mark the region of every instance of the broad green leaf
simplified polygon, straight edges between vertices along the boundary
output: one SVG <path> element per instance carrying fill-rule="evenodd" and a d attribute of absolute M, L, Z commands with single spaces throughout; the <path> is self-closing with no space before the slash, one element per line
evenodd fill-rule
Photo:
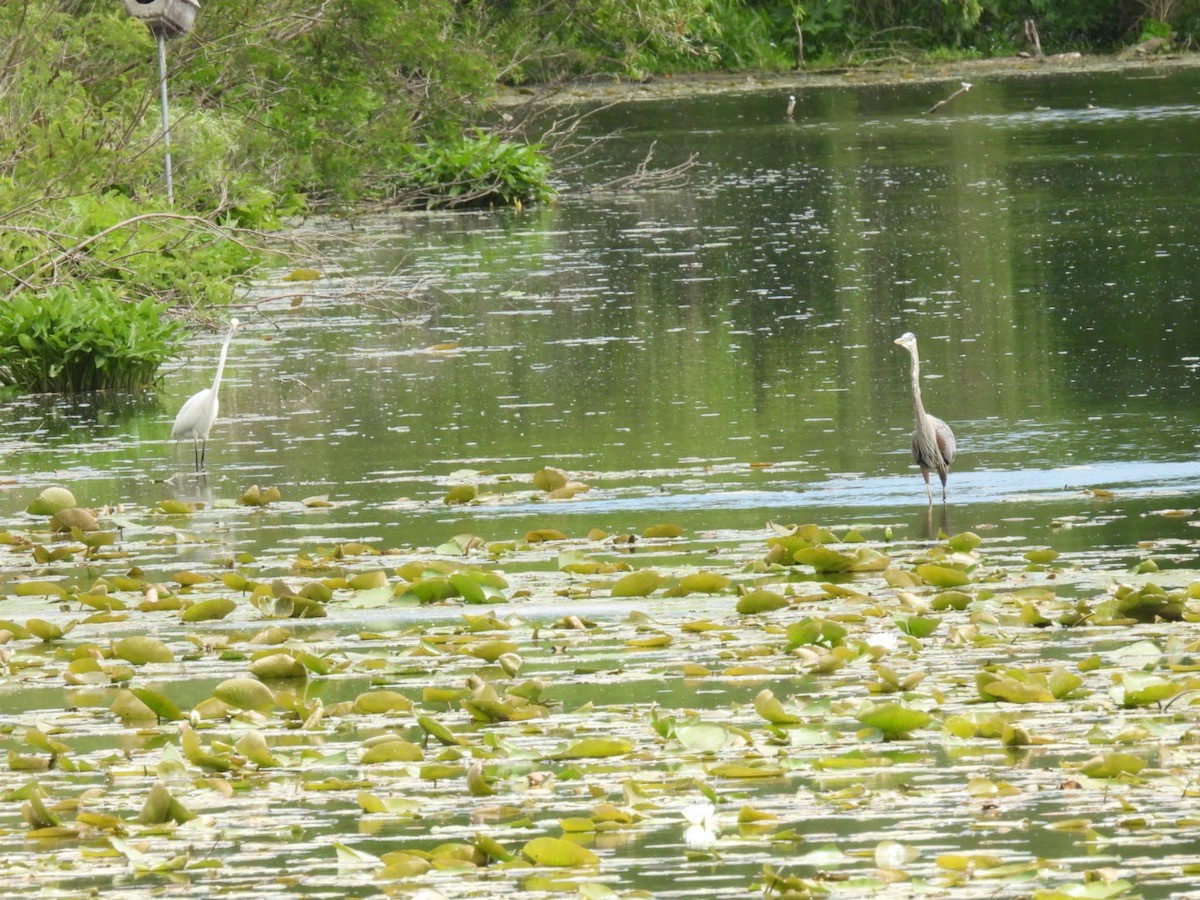
<path fill-rule="evenodd" d="M 1094 757 L 1083 764 L 1080 771 L 1085 775 L 1094 778 L 1111 778 L 1126 774 L 1135 775 L 1143 769 L 1147 764 L 1146 760 L 1139 756 L 1130 753 L 1120 752 L 1115 752 L 1105 755 Z"/>
<path fill-rule="evenodd" d="M 754 707 L 759 716 L 773 724 L 797 724 L 802 722 L 803 718 L 796 714 L 787 712 L 771 690 L 765 688 L 754 698 Z"/>
<path fill-rule="evenodd" d="M 947 542 L 951 549 L 958 553 L 968 553 L 974 550 L 982 543 L 982 539 L 974 532 L 967 531 L 955 535 L 949 538 Z"/>
<path fill-rule="evenodd" d="M 216 597 L 194 603 L 184 609 L 180 617 L 182 622 L 190 623 L 223 619 L 235 610 L 237 604 L 233 600 L 221 597 Z"/>
<path fill-rule="evenodd" d="M 1118 689 L 1120 705 L 1130 708 L 1155 705 L 1174 696 L 1182 690 L 1180 686 L 1160 676 L 1140 671 L 1126 671 L 1121 673 L 1121 681 Z"/>
<path fill-rule="evenodd" d="M 243 733 L 234 744 L 235 748 L 241 755 L 260 768 L 271 768 L 279 766 L 280 762 L 271 752 L 264 736 L 260 731 L 252 729 Z"/>
<path fill-rule="evenodd" d="M 478 496 L 478 487 L 473 484 L 456 485 L 448 490 L 444 496 L 442 502 L 446 505 L 455 505 L 469 503 L 475 500 Z"/>
<path fill-rule="evenodd" d="M 959 587 L 970 583 L 971 579 L 968 573 L 960 569 L 929 563 L 916 566 L 916 572 L 926 583 L 939 587 L 948 588 Z"/>
<path fill-rule="evenodd" d="M 211 691 L 214 697 L 235 708 L 260 711 L 267 711 L 275 707 L 276 703 L 274 693 L 265 685 L 256 679 L 244 677 L 234 677 L 220 683 Z"/>
<path fill-rule="evenodd" d="M 1048 548 L 1039 548 L 1029 550 L 1023 555 L 1025 559 L 1034 564 L 1039 565 L 1047 564 L 1057 559 L 1059 555 L 1058 551 Z"/>
<path fill-rule="evenodd" d="M 611 597 L 644 597 L 653 593 L 663 581 L 663 577 L 653 570 L 644 569 L 627 574 L 614 583 L 611 589 Z"/>
<path fill-rule="evenodd" d="M 142 636 L 134 636 L 120 639 L 114 643 L 112 650 L 113 655 L 135 665 L 142 665 L 148 663 L 168 663 L 174 661 L 174 654 L 166 645 L 156 639 Z"/>
<path fill-rule="evenodd" d="M 569 478 L 568 474 L 562 469 L 548 466 L 541 469 L 534 473 L 532 477 L 533 486 L 539 490 L 549 492 L 562 488 L 567 485 Z"/>
<path fill-rule="evenodd" d="M 424 755 L 420 747 L 410 742 L 393 735 L 388 735 L 386 740 L 377 741 L 364 749 L 360 762 L 364 765 L 391 762 L 403 762 L 407 763 L 420 762 L 424 759 Z"/>
<path fill-rule="evenodd" d="M 354 712 L 364 715 L 377 715 L 411 711 L 413 707 L 412 701 L 407 697 L 399 692 L 388 690 L 376 690 L 359 694 L 355 699 L 353 705 Z"/>
<path fill-rule="evenodd" d="M 760 614 L 780 609 L 788 605 L 788 600 L 779 594 L 763 589 L 751 592 L 739 597 L 735 608 L 738 613 L 746 615 Z"/>
<path fill-rule="evenodd" d="M 51 516 L 64 509 L 77 507 L 76 499 L 70 490 L 60 487 L 48 487 L 43 490 L 35 500 L 31 502 L 25 511 L 32 515 Z"/>
<path fill-rule="evenodd" d="M 678 585 L 669 592 L 681 596 L 693 593 L 701 593 L 714 594 L 726 589 L 732 583 L 730 578 L 713 572 L 697 572 L 687 574 L 680 579 Z"/>
<path fill-rule="evenodd" d="M 710 776 L 735 779 L 752 779 L 777 777 L 783 774 L 784 770 L 780 767 L 771 763 L 758 761 L 754 763 L 739 763 L 733 762 L 719 763 L 707 769 Z"/>
<path fill-rule="evenodd" d="M 632 751 L 634 745 L 629 740 L 617 738 L 587 738 L 575 742 L 559 753 L 555 754 L 556 758 L 568 759 L 589 758 L 603 758 L 624 755 Z"/>
<path fill-rule="evenodd" d="M 675 538 L 683 535 L 683 529 L 678 525 L 671 523 L 660 523 L 647 528 L 642 532 L 642 537 L 650 539 L 657 538 Z"/>
<path fill-rule="evenodd" d="M 599 864 L 599 857 L 593 851 L 573 842 L 561 838 L 539 837 L 527 842 L 522 848 L 521 853 L 536 865 L 551 867 L 572 867 L 595 866 Z"/>
<path fill-rule="evenodd" d="M 856 714 L 857 720 L 888 735 L 903 735 L 927 725 L 933 717 L 923 711 L 911 709 L 895 703 L 883 703 L 879 704 L 867 705 Z"/>

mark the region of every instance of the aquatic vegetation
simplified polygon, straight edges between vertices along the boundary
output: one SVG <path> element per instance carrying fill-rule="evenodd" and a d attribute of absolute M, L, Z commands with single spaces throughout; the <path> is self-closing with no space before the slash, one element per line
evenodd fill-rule
<path fill-rule="evenodd" d="M 718 557 L 694 553 L 705 541 L 661 522 L 642 525 L 644 560 L 602 532 L 577 538 L 548 527 L 499 543 L 464 532 L 432 551 L 389 550 L 364 541 L 253 556 L 226 545 L 179 567 L 172 538 L 203 542 L 221 525 L 203 505 L 125 508 L 121 544 L 89 544 L 90 531 L 51 531 L 50 517 L 87 511 L 101 535 L 116 529 L 106 512 L 89 510 L 66 488 L 47 488 L 7 530 L 0 626 L 1 735 L 8 765 L 0 768 L 0 886 L 103 891 L 139 876 L 134 894 L 181 880 L 237 891 L 271 871 L 305 871 L 305 884 L 348 890 L 432 888 L 448 896 L 489 896 L 495 889 L 656 892 L 722 862 L 712 895 L 839 893 L 902 883 L 969 898 L 1011 888 L 1044 896 L 1075 896 L 1084 884 L 1107 896 L 1191 883 L 1184 847 L 1194 843 L 1200 663 L 1200 580 L 1159 582 L 1115 566 L 1107 590 L 1069 553 L 990 546 L 972 532 L 924 543 L 873 542 L 869 529 L 838 535 L 817 526 L 776 526 L 729 540 Z M 263 516 L 261 504 L 215 500 L 222 517 Z M 304 515 L 304 505 L 272 499 L 273 515 Z"/>
<path fill-rule="evenodd" d="M 179 353 L 185 330 L 179 321 L 165 317 L 163 304 L 148 296 L 135 303 L 116 293 L 111 286 L 101 284 L 58 284 L 35 296 L 32 292 L 20 292 L 0 303 L 0 384 L 13 385 L 30 392 L 76 392 L 143 387 L 154 382 L 161 364 Z"/>

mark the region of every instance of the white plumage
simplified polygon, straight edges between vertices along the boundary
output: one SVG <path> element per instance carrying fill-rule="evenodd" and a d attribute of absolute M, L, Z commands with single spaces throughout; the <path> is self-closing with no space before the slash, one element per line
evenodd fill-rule
<path fill-rule="evenodd" d="M 239 322 L 238 318 L 232 318 L 230 325 L 230 330 L 221 348 L 216 372 L 212 386 L 199 391 L 188 399 L 177 414 L 172 427 L 171 436 L 172 440 L 181 440 L 192 439 L 193 445 L 196 471 L 203 471 L 207 438 L 217 416 L 219 408 L 218 392 L 230 344 Z"/>

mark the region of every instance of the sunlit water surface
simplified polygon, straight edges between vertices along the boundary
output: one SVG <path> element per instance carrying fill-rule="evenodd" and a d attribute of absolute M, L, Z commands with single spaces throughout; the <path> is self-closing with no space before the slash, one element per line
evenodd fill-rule
<path fill-rule="evenodd" d="M 195 341 L 194 356 L 142 402 L 25 397 L 4 405 L 8 510 L 21 509 L 38 486 L 65 480 L 93 504 L 228 496 L 251 483 L 277 485 L 289 501 L 327 493 L 337 506 L 317 516 L 237 523 L 238 539 L 265 546 L 352 537 L 398 544 L 434 545 L 463 529 L 501 539 L 547 523 L 569 531 L 637 529 L 664 516 L 691 528 L 756 528 L 765 520 L 886 524 L 916 538 L 924 527 L 924 490 L 908 458 L 907 356 L 891 340 L 910 329 L 921 339 L 926 406 L 959 436 L 947 518 L 952 529 L 989 525 L 1045 543 L 1055 520 L 1078 519 L 1102 526 L 1054 540 L 1091 548 L 1190 530 L 1146 514 L 1193 503 L 1200 470 L 1196 449 L 1200 321 L 1195 308 L 1200 222 L 1189 211 L 1197 162 L 1195 73 L 1159 77 L 1152 71 L 1120 76 L 1024 77 L 983 84 L 935 116 L 923 114 L 933 87 L 863 88 L 805 93 L 791 121 L 773 92 L 625 105 L 590 120 L 592 134 L 610 136 L 592 174 L 633 164 L 653 139 L 664 166 L 697 152 L 702 163 L 688 188 L 577 198 L 567 184 L 557 205 L 520 211 L 383 217 L 353 224 L 315 223 L 327 276 L 306 286 L 266 279 L 233 346 L 205 483 L 186 476 L 191 451 L 166 442 L 173 411 L 210 378 L 219 335 Z M 560 466 L 593 488 L 573 503 L 533 504 L 527 476 L 542 465 Z M 440 501 L 449 486 L 474 479 L 489 502 L 467 509 L 446 509 Z M 1086 491 L 1110 488 L 1117 498 L 1101 506 Z"/>

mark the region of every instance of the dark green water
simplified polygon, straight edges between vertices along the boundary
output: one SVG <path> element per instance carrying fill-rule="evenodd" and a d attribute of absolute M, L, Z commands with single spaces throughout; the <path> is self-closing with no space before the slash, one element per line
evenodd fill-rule
<path fill-rule="evenodd" d="M 688 188 L 580 197 L 569 183 L 554 207 L 489 213 L 381 217 L 354 225 L 310 223 L 327 277 L 305 286 L 264 279 L 231 354 L 206 483 L 154 484 L 189 465 L 190 451 L 166 443 L 171 417 L 185 397 L 209 381 L 218 337 L 196 341 L 195 356 L 142 403 L 68 404 L 55 397 L 6 404 L 6 507 L 19 510 L 42 484 L 68 481 L 86 504 L 228 497 L 251 483 L 278 485 L 287 501 L 327 492 L 338 506 L 322 514 L 265 521 L 241 536 L 270 547 L 305 539 L 374 538 L 389 544 L 436 544 L 463 530 L 505 539 L 533 527 L 635 529 L 666 518 L 692 528 L 758 528 L 764 520 L 891 524 L 916 537 L 926 529 L 923 488 L 908 456 L 907 357 L 891 340 L 910 329 L 921 339 L 926 406 L 953 426 L 960 443 L 946 524 L 953 530 L 988 524 L 1035 542 L 1051 542 L 1050 522 L 1073 519 L 1096 527 L 1053 536 L 1064 549 L 1125 544 L 1144 537 L 1190 537 L 1192 528 L 1147 513 L 1196 504 L 1200 320 L 1196 312 L 1200 219 L 1192 211 L 1200 75 L 1147 69 L 1125 74 L 1009 78 L 981 84 L 931 117 L 923 111 L 958 85 L 845 88 L 804 93 L 791 121 L 774 91 L 624 105 L 589 119 L 587 139 L 604 138 L 587 179 L 631 169 L 652 141 L 664 166 L 699 153 L 700 164 Z M 563 467 L 592 486 L 591 493 L 567 504 L 530 504 L 528 475 L 546 463 Z M 501 501 L 452 511 L 439 502 L 450 485 L 473 478 Z M 1098 505 L 1083 488 L 1112 488 L 1115 500 Z"/>

